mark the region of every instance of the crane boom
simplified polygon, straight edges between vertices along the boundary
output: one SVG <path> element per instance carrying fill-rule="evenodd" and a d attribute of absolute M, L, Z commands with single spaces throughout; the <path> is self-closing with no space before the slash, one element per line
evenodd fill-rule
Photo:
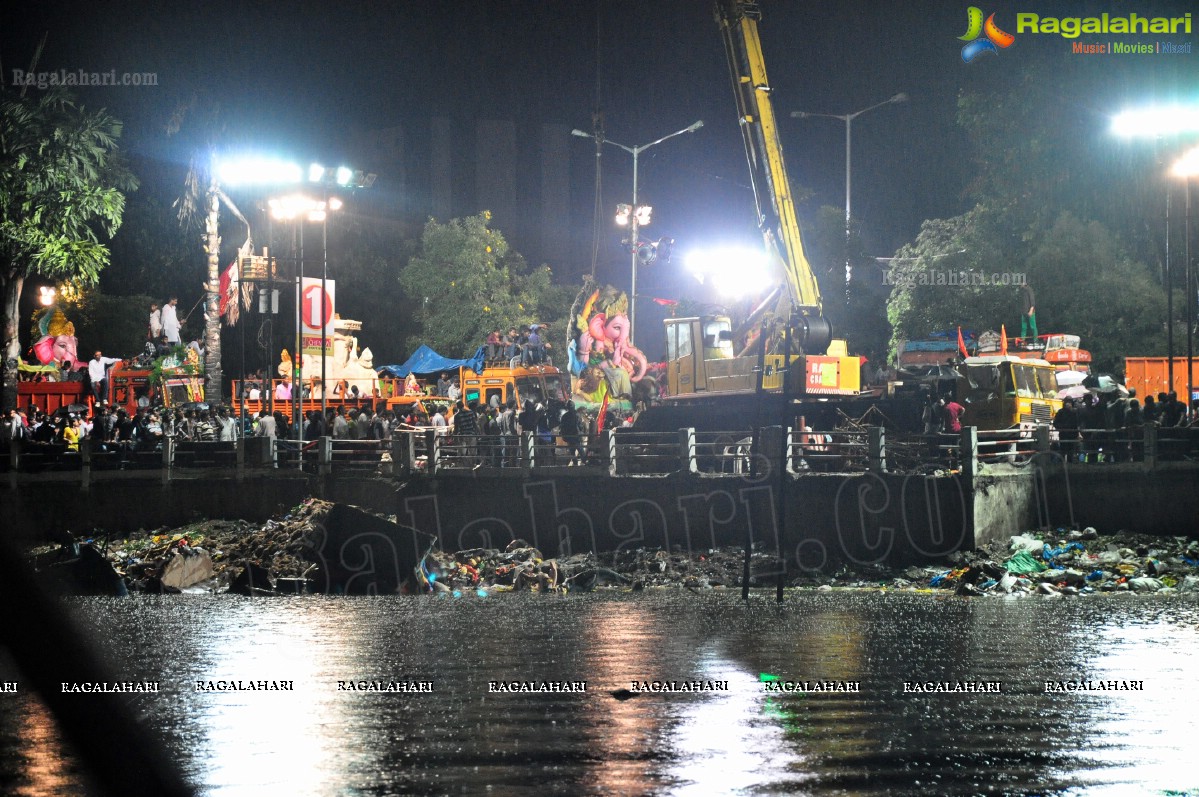
<path fill-rule="evenodd" d="M 758 30 L 759 10 L 756 3 L 745 0 L 716 0 L 716 18 L 721 31 L 738 109 L 740 125 L 760 227 L 769 254 L 777 260 L 785 277 L 793 309 L 803 316 L 808 339 L 802 343 L 806 349 L 823 350 L 832 335 L 823 317 L 819 286 L 804 251 L 790 186 L 787 176 Z"/>
<path fill-rule="evenodd" d="M 665 318 L 667 402 L 675 409 L 685 404 L 704 405 L 714 418 L 728 416 L 719 408 L 735 406 L 739 396 L 775 393 L 803 400 L 860 394 L 860 359 L 848 355 L 845 341 L 832 341 L 832 329 L 823 315 L 818 283 L 804 252 L 774 114 L 757 25 L 760 14 L 756 4 L 747 0 L 715 0 L 715 17 L 721 31 L 738 110 L 740 126 L 757 210 L 757 221 L 770 256 L 781 273 L 777 283 L 737 325 L 725 314 Z M 671 410 L 660 412 L 661 422 L 671 429 Z"/>

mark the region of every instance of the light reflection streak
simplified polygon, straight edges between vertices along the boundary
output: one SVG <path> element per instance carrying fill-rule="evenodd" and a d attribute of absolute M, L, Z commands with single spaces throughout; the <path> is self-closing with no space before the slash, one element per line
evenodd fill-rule
<path fill-rule="evenodd" d="M 1084 789 L 1069 793 L 1122 796 L 1133 792 L 1145 794 L 1199 794 L 1199 778 L 1194 769 L 1193 739 L 1199 734 L 1199 694 L 1192 676 L 1195 633 L 1169 621 L 1120 625 L 1112 624 L 1094 629 L 1093 658 L 1083 663 L 1081 672 L 1061 674 L 1062 679 L 1101 681 L 1143 680 L 1144 691 L 1078 692 L 1055 695 L 1058 700 L 1077 702 L 1077 713 L 1090 715 L 1079 721 L 1091 727 L 1086 756 L 1098 766 L 1071 772 L 1071 779 L 1089 784 Z"/>
<path fill-rule="evenodd" d="M 334 759 L 344 754 L 344 734 L 336 730 L 346 725 L 346 701 L 338 699 L 331 686 L 318 680 L 320 669 L 313 652 L 323 649 L 320 637 L 331 632 L 320 602 L 294 603 L 283 622 L 266 627 L 240 623 L 237 615 L 215 619 L 211 636 L 201 642 L 205 670 L 192 674 L 193 679 L 293 681 L 295 692 L 262 692 L 194 693 L 194 698 L 201 715 L 197 723 L 206 729 L 206 749 L 198 758 L 206 763 L 205 785 L 207 795 L 295 795 L 298 783 L 306 794 L 338 793 L 345 780 Z"/>
<path fill-rule="evenodd" d="M 642 702 L 649 696 L 643 696 L 623 701 L 611 697 L 607 692 L 628 688 L 632 680 L 662 677 L 654 671 L 660 666 L 661 649 L 667 630 L 656 625 L 657 615 L 634 603 L 611 602 L 602 605 L 587 617 L 587 628 L 582 638 L 589 642 L 585 654 L 589 670 L 588 689 L 597 691 L 592 703 L 603 715 L 590 725 L 593 730 L 591 742 L 598 758 L 606 763 L 594 771 L 595 784 L 599 794 L 638 794 L 650 780 L 647 775 L 650 764 L 644 753 L 654 750 L 659 727 L 665 719 Z"/>
<path fill-rule="evenodd" d="M 70 762 L 71 758 L 63 754 L 65 743 L 52 716 L 41 700 L 34 696 L 27 696 L 21 700 L 17 718 L 17 731 L 20 744 L 18 755 L 26 762 L 21 771 L 29 782 L 19 786 L 13 794 L 17 797 L 36 797 L 77 792 L 81 791 L 79 779 Z"/>
<path fill-rule="evenodd" d="M 787 739 L 783 725 L 763 712 L 764 704 L 769 698 L 764 694 L 756 673 L 743 672 L 735 661 L 708 654 L 700 660 L 696 680 L 728 680 L 729 691 L 688 695 L 679 701 L 680 715 L 666 741 L 675 759 L 664 773 L 666 780 L 678 784 L 670 790 L 675 795 L 735 794 L 759 789 L 765 784 L 788 791 L 787 785 L 797 784 L 809 778 L 794 771 L 803 765 L 803 756 L 796 752 L 794 739 Z"/>

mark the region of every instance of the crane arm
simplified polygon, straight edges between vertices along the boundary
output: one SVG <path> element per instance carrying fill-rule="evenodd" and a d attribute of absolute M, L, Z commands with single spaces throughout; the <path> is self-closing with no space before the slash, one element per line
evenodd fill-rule
<path fill-rule="evenodd" d="M 777 259 L 785 276 L 792 305 L 805 319 L 810 332 L 818 332 L 816 338 L 807 342 L 806 347 L 823 348 L 832 334 L 822 316 L 821 297 L 816 278 L 804 253 L 799 227 L 783 157 L 757 25 L 760 12 L 756 3 L 745 0 L 716 0 L 716 18 L 721 31 L 738 108 L 740 124 L 758 216 L 758 220 L 769 254 Z"/>

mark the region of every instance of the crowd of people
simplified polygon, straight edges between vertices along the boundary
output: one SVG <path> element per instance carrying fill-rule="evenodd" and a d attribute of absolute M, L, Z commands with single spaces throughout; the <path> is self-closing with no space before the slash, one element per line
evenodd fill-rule
<path fill-rule="evenodd" d="M 0 441 L 18 444 L 24 452 L 44 451 L 79 452 L 82 441 L 87 440 L 93 451 L 98 453 L 113 452 L 154 451 L 159 449 L 164 437 L 171 436 L 178 440 L 198 441 L 237 440 L 239 435 L 237 418 L 231 416 L 227 407 L 219 407 L 215 410 L 171 408 L 155 410 L 140 408 L 131 414 L 125 407 L 111 407 L 97 402 L 89 412 L 63 408 L 49 415 L 34 405 L 25 410 L 9 410 L 0 431 Z"/>
<path fill-rule="evenodd" d="M 588 442 L 596 438 L 601 430 L 630 426 L 633 420 L 620 418 L 609 410 L 602 419 L 576 408 L 573 402 L 551 399 L 545 403 L 528 399 L 521 405 L 513 398 L 501 404 L 498 398 L 488 403 L 458 401 L 448 419 L 439 414 L 429 417 L 418 414 L 411 419 L 413 427 L 427 426 L 437 428 L 447 435 L 459 461 L 467 466 L 516 467 L 521 461 L 521 437 L 527 433 L 532 435 L 537 460 L 544 464 L 564 461 L 567 466 L 586 465 L 589 455 Z"/>
<path fill-rule="evenodd" d="M 1146 396 L 1143 406 L 1137 397 L 1135 389 L 1129 389 L 1127 396 L 1116 390 L 1089 394 L 1077 399 L 1067 397 L 1053 419 L 1053 426 L 1058 434 L 1060 450 L 1067 460 L 1096 461 L 1101 458 L 1105 461 L 1128 461 L 1142 459 L 1143 434 L 1146 426 L 1165 428 L 1189 427 L 1199 422 L 1199 413 L 1194 406 L 1190 412 L 1174 391 Z"/>
<path fill-rule="evenodd" d="M 488 362 L 502 361 L 527 366 L 549 363 L 549 355 L 552 345 L 546 338 L 548 331 L 548 324 L 533 324 L 522 328 L 510 327 L 506 335 L 498 329 L 491 331 L 485 341 L 485 356 Z"/>

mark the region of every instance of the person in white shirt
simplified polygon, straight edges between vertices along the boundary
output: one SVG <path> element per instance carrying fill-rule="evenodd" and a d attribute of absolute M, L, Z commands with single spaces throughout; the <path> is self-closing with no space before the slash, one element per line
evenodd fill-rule
<path fill-rule="evenodd" d="M 177 308 L 178 298 L 173 295 L 161 310 L 161 316 L 162 330 L 168 344 L 172 346 L 178 346 L 181 342 L 180 336 L 181 328 L 181 324 L 177 316 Z"/>
<path fill-rule="evenodd" d="M 277 424 L 275 418 L 262 409 L 259 416 L 259 420 L 256 432 L 256 436 L 261 437 L 276 438 Z"/>
<path fill-rule="evenodd" d="M 163 333 L 162 312 L 157 303 L 151 303 L 151 311 L 149 317 L 149 330 L 148 339 L 151 343 L 157 342 Z"/>
<path fill-rule="evenodd" d="M 105 400 L 107 381 L 107 367 L 119 361 L 117 358 L 103 357 L 101 351 L 96 350 L 93 359 L 88 362 L 88 375 L 91 382 L 92 390 L 95 401 L 98 404 Z"/>

